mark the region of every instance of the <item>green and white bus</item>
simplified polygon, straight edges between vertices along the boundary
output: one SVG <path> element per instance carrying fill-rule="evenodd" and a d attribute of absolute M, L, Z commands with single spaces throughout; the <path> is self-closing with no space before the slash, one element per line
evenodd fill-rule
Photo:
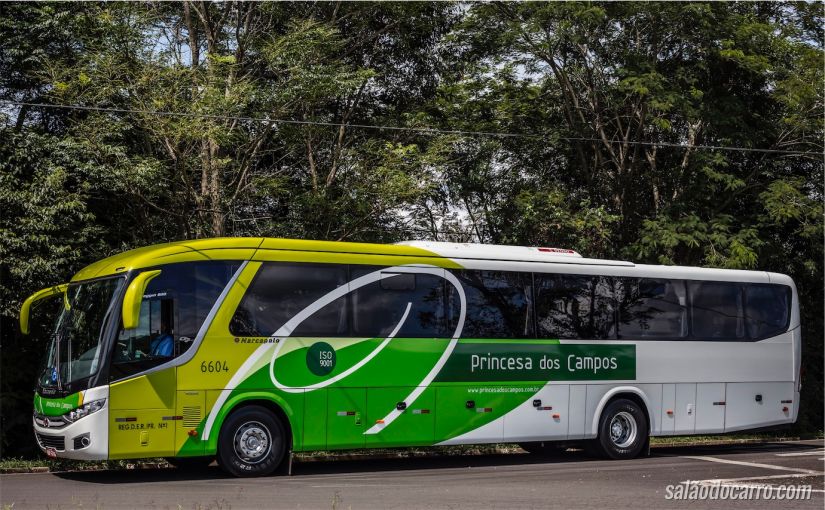
<path fill-rule="evenodd" d="M 650 436 L 712 434 L 792 424 L 798 415 L 801 342 L 797 292 L 789 276 L 765 272 L 646 265 L 584 258 L 572 250 L 413 241 L 388 245 L 259 238 L 224 238 L 171 243 L 132 250 L 82 268 L 67 284 L 43 290 L 24 301 L 20 318 L 22 332 L 28 332 L 30 309 L 34 302 L 54 296 L 62 301 L 34 399 L 34 433 L 48 456 L 89 460 L 168 457 L 179 463 L 217 461 L 231 475 L 252 476 L 271 474 L 294 451 L 515 442 L 532 451 L 580 442 L 612 459 L 632 458 L 645 451 Z"/>

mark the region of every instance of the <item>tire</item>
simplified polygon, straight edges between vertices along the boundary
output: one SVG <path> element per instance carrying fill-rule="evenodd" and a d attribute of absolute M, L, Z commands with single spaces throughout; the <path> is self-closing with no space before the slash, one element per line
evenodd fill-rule
<path fill-rule="evenodd" d="M 200 456 L 196 457 L 170 457 L 165 459 L 169 464 L 178 469 L 192 471 L 203 471 L 207 469 L 215 459 L 211 456 Z"/>
<path fill-rule="evenodd" d="M 519 447 L 533 455 L 544 456 L 557 456 L 562 454 L 567 448 L 564 446 L 554 442 L 546 441 L 548 442 L 539 442 L 519 443 Z"/>
<path fill-rule="evenodd" d="M 271 411 L 259 406 L 249 406 L 241 408 L 229 415 L 222 426 L 218 441 L 218 463 L 228 473 L 237 477 L 252 477 L 265 476 L 274 472 L 283 462 L 286 451 L 286 436 L 283 424 Z"/>
<path fill-rule="evenodd" d="M 618 399 L 609 403 L 603 411 L 600 418 L 597 439 L 590 444 L 588 450 L 593 451 L 601 456 L 618 460 L 635 458 L 641 453 L 648 439 L 648 423 L 644 411 L 636 402 L 626 399 Z"/>

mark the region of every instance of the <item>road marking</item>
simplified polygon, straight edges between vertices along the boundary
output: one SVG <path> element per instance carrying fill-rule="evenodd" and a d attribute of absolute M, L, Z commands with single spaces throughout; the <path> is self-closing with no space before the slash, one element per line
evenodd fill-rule
<path fill-rule="evenodd" d="M 799 473 L 793 474 L 771 475 L 756 476 L 720 479 L 710 479 L 697 481 L 694 483 L 713 482 L 719 482 L 723 483 L 759 480 L 775 479 L 796 478 L 803 478 L 813 476 L 820 476 L 825 475 L 825 472 L 821 472 L 816 475 Z"/>
<path fill-rule="evenodd" d="M 774 455 L 784 457 L 809 456 L 821 455 L 825 454 L 825 448 L 815 450 L 802 452 L 778 453 Z"/>
<path fill-rule="evenodd" d="M 807 469 L 786 467 L 767 464 L 739 461 L 706 456 L 684 456 L 680 458 L 683 458 L 728 464 L 769 469 L 783 471 L 787 471 L 812 475 L 818 475 L 823 473 L 816 471 Z"/>

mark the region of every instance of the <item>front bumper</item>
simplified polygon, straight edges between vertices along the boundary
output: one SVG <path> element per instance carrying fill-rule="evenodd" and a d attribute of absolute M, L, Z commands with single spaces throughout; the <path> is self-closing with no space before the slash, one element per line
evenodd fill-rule
<path fill-rule="evenodd" d="M 88 401 L 107 398 L 103 408 L 72 423 L 65 424 L 58 418 L 46 417 L 47 421 L 42 417 L 33 417 L 33 427 L 36 440 L 42 451 L 48 455 L 53 454 L 58 458 L 95 461 L 108 459 L 109 404 L 108 399 L 108 387 L 87 390 L 84 400 Z"/>

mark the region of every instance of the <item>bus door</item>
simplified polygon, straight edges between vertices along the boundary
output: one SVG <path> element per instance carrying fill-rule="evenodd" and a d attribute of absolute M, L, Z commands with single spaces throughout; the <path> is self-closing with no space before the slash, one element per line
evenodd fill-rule
<path fill-rule="evenodd" d="M 109 446 L 110 458 L 130 458 L 174 455 L 176 369 L 171 367 L 152 370 L 174 359 L 174 306 L 171 297 L 146 295 L 142 301 L 138 325 L 135 329 L 121 330 L 112 354 L 110 374 L 110 403 Z"/>

